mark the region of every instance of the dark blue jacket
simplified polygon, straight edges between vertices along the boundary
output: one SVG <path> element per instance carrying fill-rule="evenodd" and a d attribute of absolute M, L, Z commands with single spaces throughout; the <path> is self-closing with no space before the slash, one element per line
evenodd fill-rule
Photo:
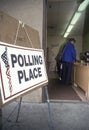
<path fill-rule="evenodd" d="M 74 45 L 69 42 L 65 45 L 65 46 L 62 53 L 62 61 L 72 63 L 76 61 L 76 51 Z"/>

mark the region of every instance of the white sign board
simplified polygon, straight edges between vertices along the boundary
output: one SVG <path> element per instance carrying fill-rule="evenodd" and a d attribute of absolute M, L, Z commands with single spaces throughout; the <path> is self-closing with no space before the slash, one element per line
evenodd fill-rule
<path fill-rule="evenodd" d="M 17 46 L 12 45 L 1 42 L 0 43 L 0 75 L 1 83 L 0 83 L 2 99 L 2 103 L 4 104 L 21 95 L 40 86 L 44 86 L 42 85 L 47 84 L 48 80 L 47 76 L 46 71 L 44 60 L 44 57 L 43 50 L 41 49 L 28 48 Z"/>

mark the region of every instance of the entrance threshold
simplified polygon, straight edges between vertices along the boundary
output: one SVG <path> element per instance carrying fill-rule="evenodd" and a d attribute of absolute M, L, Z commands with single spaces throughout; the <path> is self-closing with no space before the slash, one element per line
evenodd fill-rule
<path fill-rule="evenodd" d="M 78 86 L 76 87 L 77 86 L 72 86 L 72 87 L 77 94 L 83 102 L 85 102 L 89 103 L 89 101 L 86 96 L 85 92 Z"/>
<path fill-rule="evenodd" d="M 50 100 L 50 102 L 55 103 L 81 103 L 81 101 L 73 100 Z"/>

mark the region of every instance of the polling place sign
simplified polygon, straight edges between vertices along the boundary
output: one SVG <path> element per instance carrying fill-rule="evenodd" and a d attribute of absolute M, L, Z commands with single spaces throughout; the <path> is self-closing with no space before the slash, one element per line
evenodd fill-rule
<path fill-rule="evenodd" d="M 43 85 L 47 84 L 48 80 L 46 72 L 45 64 L 44 59 L 44 53 L 42 49 L 27 48 L 18 46 L 12 45 L 6 43 L 0 42 L 0 81 L 1 79 L 0 84 L 2 99 L 2 103 L 4 104 L 21 95 L 38 87 L 45 86 Z"/>

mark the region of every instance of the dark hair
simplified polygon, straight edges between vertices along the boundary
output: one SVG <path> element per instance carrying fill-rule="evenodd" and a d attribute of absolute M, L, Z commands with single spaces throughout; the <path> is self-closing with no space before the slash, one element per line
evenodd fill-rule
<path fill-rule="evenodd" d="M 73 41 L 75 42 L 77 41 L 73 38 L 70 38 L 69 41 Z"/>

